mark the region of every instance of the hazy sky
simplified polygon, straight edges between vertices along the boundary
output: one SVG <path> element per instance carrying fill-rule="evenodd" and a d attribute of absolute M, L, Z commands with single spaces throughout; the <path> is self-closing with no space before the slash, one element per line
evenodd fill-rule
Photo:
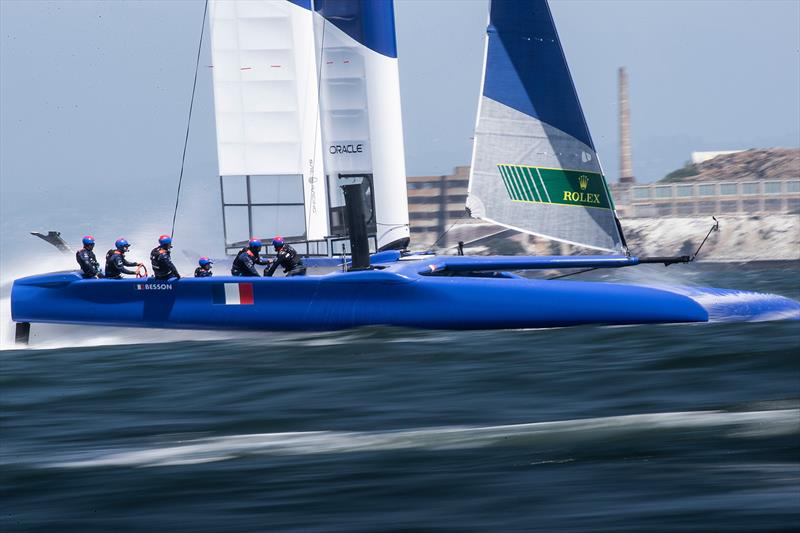
<path fill-rule="evenodd" d="M 625 65 L 629 72 L 634 166 L 635 174 L 644 181 L 659 179 L 688 159 L 691 151 L 800 145 L 800 0 L 757 1 L 695 0 L 554 0 L 551 7 L 595 144 L 608 177 L 618 179 L 617 67 Z M 468 164 L 479 89 L 488 0 L 427 2 L 399 0 L 396 6 L 408 168 L 410 173 L 447 172 L 451 164 Z"/>
<path fill-rule="evenodd" d="M 54 226 L 70 231 L 116 235 L 122 223 L 158 234 L 171 220 L 203 4 L 200 0 L 125 2 L 0 0 L 0 215 L 4 236 L 13 231 Z M 636 1 L 560 0 L 551 5 L 589 125 L 608 176 L 617 179 L 616 68 L 626 64 L 630 74 L 634 167 L 637 177 L 648 182 L 681 165 L 693 150 L 800 145 L 800 1 Z M 488 2 L 484 0 L 397 0 L 396 11 L 408 174 L 448 174 L 452 167 L 469 163 L 479 87 Z M 181 231 L 221 239 L 209 51 L 205 44 L 187 162 Z"/>

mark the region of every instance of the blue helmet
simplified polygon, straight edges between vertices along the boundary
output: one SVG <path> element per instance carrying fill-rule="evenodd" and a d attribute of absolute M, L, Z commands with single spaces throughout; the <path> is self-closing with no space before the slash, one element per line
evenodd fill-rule
<path fill-rule="evenodd" d="M 263 247 L 262 241 L 256 238 L 251 238 L 248 243 L 248 247 L 252 249 L 259 250 Z"/>
<path fill-rule="evenodd" d="M 284 239 L 280 236 L 276 236 L 272 241 L 272 243 L 275 249 L 278 249 L 284 246 Z"/>
<path fill-rule="evenodd" d="M 124 238 L 120 238 L 115 241 L 115 247 L 119 250 L 123 252 L 127 251 L 127 250 L 130 246 L 129 242 L 125 239 Z"/>
<path fill-rule="evenodd" d="M 89 235 L 82 237 L 82 242 L 84 246 L 91 246 L 95 245 L 95 240 L 93 236 Z"/>
<path fill-rule="evenodd" d="M 198 262 L 200 266 L 205 266 L 213 264 L 213 261 L 207 257 L 203 256 L 205 257 L 200 257 Z"/>
<path fill-rule="evenodd" d="M 164 234 L 159 237 L 158 241 L 161 246 L 171 246 L 172 242 L 172 239 L 170 235 Z"/>

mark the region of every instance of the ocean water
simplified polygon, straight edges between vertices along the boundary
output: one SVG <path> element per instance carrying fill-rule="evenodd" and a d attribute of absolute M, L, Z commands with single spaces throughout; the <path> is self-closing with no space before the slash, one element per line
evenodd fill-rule
<path fill-rule="evenodd" d="M 567 328 L 548 330 L 455 332 L 378 328 L 311 334 L 258 333 L 236 334 L 85 329 L 35 325 L 32 347 L 20 351 L 6 343 L 0 357 L 0 461 L 2 465 L 2 531 L 622 531 L 730 530 L 755 531 L 800 529 L 800 322 L 760 323 Z M 742 288 L 800 298 L 797 264 L 698 265 L 591 273 L 584 278 Z"/>

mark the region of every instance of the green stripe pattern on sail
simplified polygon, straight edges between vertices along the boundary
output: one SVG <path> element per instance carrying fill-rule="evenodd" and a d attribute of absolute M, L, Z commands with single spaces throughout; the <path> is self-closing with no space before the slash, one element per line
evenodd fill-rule
<path fill-rule="evenodd" d="M 512 201 L 519 202 L 529 202 L 599 208 L 606 209 L 614 209 L 613 202 L 609 194 L 602 174 L 593 172 L 546 168 L 521 165 L 497 164 L 498 168 L 506 190 Z"/>

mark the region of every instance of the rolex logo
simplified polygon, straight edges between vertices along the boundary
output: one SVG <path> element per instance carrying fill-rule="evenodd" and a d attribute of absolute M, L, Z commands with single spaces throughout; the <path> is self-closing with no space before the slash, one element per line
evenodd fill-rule
<path fill-rule="evenodd" d="M 581 191 L 585 191 L 587 189 L 589 181 L 589 177 L 586 175 L 581 175 L 578 179 Z"/>

